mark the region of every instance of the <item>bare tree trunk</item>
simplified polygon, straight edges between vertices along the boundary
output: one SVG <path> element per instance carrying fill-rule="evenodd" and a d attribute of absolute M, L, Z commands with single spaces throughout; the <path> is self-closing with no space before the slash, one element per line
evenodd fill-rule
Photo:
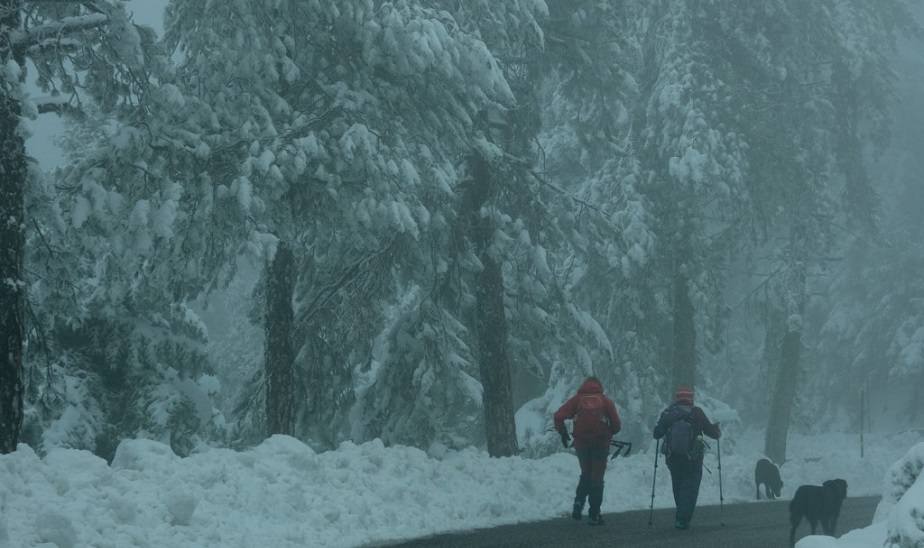
<path fill-rule="evenodd" d="M 480 344 L 480 370 L 484 391 L 483 401 L 488 452 L 491 457 L 513 456 L 518 453 L 509 362 L 507 352 L 507 331 L 503 297 L 503 281 L 500 266 L 493 258 L 481 257 L 484 268 L 478 277 L 476 294 L 478 319 L 477 328 Z"/>
<path fill-rule="evenodd" d="M 292 252 L 284 242 L 280 242 L 268 272 L 266 286 L 266 316 L 265 323 L 266 335 L 265 364 L 267 391 L 266 397 L 267 435 L 279 434 L 294 435 L 295 415 L 295 385 L 293 335 L 294 312 L 292 302 L 295 275 L 294 258 Z"/>
<path fill-rule="evenodd" d="M 11 93 L 10 84 L 0 79 L 0 454 L 14 452 L 20 440 L 23 420 L 23 400 L 24 392 L 22 367 L 24 332 L 25 285 L 23 281 L 23 265 L 25 216 L 24 199 L 27 176 L 25 147 L 23 138 L 18 131 L 21 106 Z M 0 65 L 6 66 L 14 54 L 9 47 L 9 29 L 19 28 L 19 2 L 5 0 L 0 5 Z"/>
<path fill-rule="evenodd" d="M 844 203 L 851 219 L 860 221 L 865 227 L 873 227 L 877 225 L 876 217 L 881 201 L 880 197 L 867 170 L 864 149 L 864 143 L 856 126 L 861 124 L 864 100 L 860 96 L 856 83 L 849 67 L 844 62 L 836 62 L 832 65 L 831 82 L 837 91 L 834 96 L 833 106 L 836 120 L 839 127 L 836 134 L 837 140 L 834 149 L 844 177 L 843 191 L 846 195 Z"/>
<path fill-rule="evenodd" d="M 507 352 L 507 324 L 503 299 L 504 287 L 501 265 L 491 257 L 488 250 L 493 238 L 494 226 L 492 221 L 481 216 L 480 212 L 489 195 L 490 171 L 484 160 L 477 156 L 472 159 L 473 181 L 467 197 L 470 237 L 483 267 L 476 277 L 475 282 L 476 309 L 477 313 L 476 326 L 479 342 L 481 379 L 484 391 L 483 404 L 488 452 L 491 457 L 511 456 L 518 453 L 509 360 Z"/>
<path fill-rule="evenodd" d="M 924 381 L 922 381 L 921 377 L 918 377 L 912 381 L 912 395 L 908 409 L 908 416 L 912 424 L 917 424 L 921 416 L 921 411 L 919 403 L 924 392 Z"/>
<path fill-rule="evenodd" d="M 683 385 L 693 388 L 695 379 L 696 359 L 695 311 L 689 293 L 689 280 L 686 275 L 678 271 L 675 275 L 674 284 L 675 293 L 673 307 L 674 330 L 673 373 L 673 388 Z"/>
<path fill-rule="evenodd" d="M 681 228 L 675 238 L 675 249 L 673 265 L 673 283 L 674 287 L 673 310 L 672 389 L 682 385 L 694 388 L 696 365 L 696 345 L 695 310 L 690 295 L 690 284 L 689 271 L 693 262 L 690 231 Z M 692 200 L 692 187 L 686 191 L 687 198 L 678 205 L 682 215 L 689 217 Z M 689 226 L 689 221 L 682 224 Z"/>
<path fill-rule="evenodd" d="M 780 349 L 779 354 L 779 362 L 768 424 L 766 432 L 764 453 L 773 462 L 780 464 L 786 462 L 787 439 L 796 393 L 802 344 L 802 314 L 804 310 L 805 274 L 804 267 L 800 262 L 792 266 L 783 283 L 779 296 L 781 302 L 778 309 L 770 313 L 775 317 L 771 320 L 782 324 L 782 329 L 769 329 L 770 332 L 781 333 L 781 339 L 777 341 L 768 341 L 767 344 L 778 344 Z"/>

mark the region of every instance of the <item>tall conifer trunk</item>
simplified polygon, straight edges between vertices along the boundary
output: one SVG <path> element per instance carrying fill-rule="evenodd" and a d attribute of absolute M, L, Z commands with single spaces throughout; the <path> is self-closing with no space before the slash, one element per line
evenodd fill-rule
<path fill-rule="evenodd" d="M 675 294 L 673 308 L 674 324 L 673 377 L 673 388 L 683 385 L 693 388 L 695 379 L 695 350 L 696 340 L 694 318 L 695 311 L 689 293 L 689 279 L 684 275 L 678 272 L 675 276 L 674 283 Z"/>
<path fill-rule="evenodd" d="M 265 356 L 267 435 L 279 434 L 294 435 L 295 423 L 295 386 L 293 337 L 294 315 L 292 300 L 295 276 L 295 270 L 293 253 L 284 242 L 280 242 L 268 272 L 266 284 L 266 316 L 265 320 L 266 338 Z"/>
<path fill-rule="evenodd" d="M 475 276 L 476 317 L 476 330 L 479 342 L 480 358 L 479 366 L 484 393 L 483 404 L 488 452 L 491 457 L 511 456 L 518 453 L 514 414 L 510 368 L 507 350 L 507 324 L 503 299 L 504 287 L 501 265 L 490 256 L 489 248 L 493 238 L 494 226 L 492 220 L 483 218 L 480 213 L 490 194 L 490 169 L 482 158 L 475 156 L 472 161 L 472 181 L 466 197 L 466 214 L 468 218 L 469 237 L 483 266 L 482 270 Z"/>
<path fill-rule="evenodd" d="M 0 76 L 0 455 L 14 451 L 20 439 L 23 420 L 23 398 L 24 392 L 22 366 L 24 331 L 25 286 L 23 280 L 24 228 L 25 224 L 24 198 L 27 175 L 24 140 L 18 131 L 21 106 L 10 89 L 15 83 L 2 81 Z M 10 48 L 9 29 L 19 29 L 19 1 L 3 0 L 0 4 L 0 66 L 5 66 L 14 56 Z"/>
<path fill-rule="evenodd" d="M 771 312 L 772 316 L 771 322 L 777 322 L 781 325 L 776 329 L 767 329 L 772 333 L 779 333 L 779 339 L 766 343 L 779 345 L 778 366 L 769 419 L 765 439 L 765 454 L 772 461 L 780 464 L 786 462 L 787 439 L 796 393 L 801 356 L 805 282 L 804 264 L 798 263 L 792 265 L 780 291 L 780 302 L 777 309 Z"/>
<path fill-rule="evenodd" d="M 674 264 L 673 334 L 672 371 L 672 389 L 682 385 L 694 388 L 696 365 L 696 347 L 695 310 L 690 295 L 690 280 L 688 274 L 692 261 L 692 253 L 689 232 L 684 230 L 678 237 L 678 247 Z"/>

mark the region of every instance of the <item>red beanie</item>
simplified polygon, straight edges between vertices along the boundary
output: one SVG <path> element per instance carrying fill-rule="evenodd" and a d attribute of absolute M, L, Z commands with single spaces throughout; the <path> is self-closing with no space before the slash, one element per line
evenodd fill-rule
<path fill-rule="evenodd" d="M 674 401 L 677 403 L 683 403 L 691 405 L 694 403 L 694 395 L 692 389 L 685 386 L 681 386 L 677 388 L 674 394 Z"/>

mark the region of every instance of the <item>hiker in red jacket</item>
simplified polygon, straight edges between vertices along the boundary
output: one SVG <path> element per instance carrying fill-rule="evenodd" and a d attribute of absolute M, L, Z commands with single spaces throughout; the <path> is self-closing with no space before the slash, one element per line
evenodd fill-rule
<path fill-rule="evenodd" d="M 573 420 L 573 446 L 578 457 L 581 471 L 573 505 L 572 517 L 580 522 L 585 499 L 589 499 L 589 514 L 588 525 L 603 525 L 603 520 L 600 513 L 604 487 L 604 477 L 611 438 L 621 430 L 621 422 L 613 401 L 603 394 L 602 385 L 596 377 L 588 377 L 575 395 L 562 405 L 554 415 L 554 428 L 560 434 L 563 445 L 567 448 L 571 439 L 564 424 L 564 420 Z"/>

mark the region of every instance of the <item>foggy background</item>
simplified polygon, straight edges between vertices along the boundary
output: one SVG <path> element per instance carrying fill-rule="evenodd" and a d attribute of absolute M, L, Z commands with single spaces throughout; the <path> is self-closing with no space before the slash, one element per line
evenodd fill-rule
<path fill-rule="evenodd" d="M 862 142 L 866 173 L 880 200 L 871 225 L 857 226 L 838 214 L 831 216 L 831 241 L 807 273 L 800 360 L 791 429 L 808 434 L 827 430 L 893 432 L 924 429 L 924 414 L 917 403 L 924 394 L 924 252 L 922 234 L 924 114 L 924 49 L 916 39 L 900 38 L 898 53 L 887 58 L 896 77 L 891 136 L 881 156 L 876 157 L 870 144 Z M 593 265 L 594 258 L 579 259 L 577 267 L 589 276 L 612 276 L 579 280 L 580 274 L 569 270 L 571 258 L 594 246 L 579 229 L 590 208 L 570 207 L 569 195 L 606 208 L 605 176 L 589 172 L 596 153 L 561 121 L 574 111 L 557 104 L 556 81 L 536 90 L 544 129 L 536 134 L 545 155 L 542 187 L 566 189 L 543 198 L 552 205 L 542 221 L 531 221 L 528 212 L 511 210 L 503 230 L 549 251 L 560 285 L 516 271 L 516 264 L 533 273 L 542 266 L 534 249 L 525 253 L 511 244 L 505 275 L 515 279 L 505 294 L 510 335 L 513 410 L 548 412 L 587 374 L 599 374 L 624 415 L 628 436 L 645 443 L 649 423 L 676 385 L 668 339 L 643 337 L 669 325 L 672 291 L 646 285 L 654 275 L 650 266 L 675 256 L 671 248 L 652 246 L 653 258 L 628 254 L 621 267 Z M 31 387 L 25 441 L 39 448 L 61 445 L 88 449 L 108 457 L 118 439 L 135 436 L 166 440 L 182 455 L 200 444 L 245 447 L 263 438 L 262 397 L 266 331 L 258 282 L 273 252 L 232 259 L 237 268 L 205 292 L 190 291 L 182 304 L 200 318 L 208 333 L 190 355 L 176 349 L 136 366 L 158 370 L 142 397 L 129 380 L 111 381 L 104 368 L 87 373 L 80 360 L 106 353 L 113 364 L 139 350 L 112 347 L 81 353 L 31 354 Z M 335 307 L 316 330 L 347 331 L 362 323 L 363 348 L 352 347 L 352 337 L 323 333 L 318 347 L 296 343 L 299 409 L 294 436 L 319 449 L 335 448 L 343 439 L 361 442 L 378 436 L 388 443 L 460 447 L 485 444 L 478 399 L 466 382 L 478 383 L 472 311 L 457 315 L 468 327 L 446 336 L 464 338 L 470 356 L 450 344 L 436 353 L 422 352 L 415 360 L 463 363 L 463 375 L 401 362 L 401 337 L 424 341 L 414 324 L 441 312 L 443 304 L 429 310 L 424 285 L 416 289 L 395 264 L 390 289 L 370 302 L 364 292 L 336 301 L 354 310 L 369 306 L 376 314 L 350 312 L 346 321 Z M 717 256 L 724 279 L 698 280 L 695 387 L 705 402 L 734 411 L 741 428 L 766 428 L 778 367 L 768 346 L 768 290 L 779 267 L 772 242 L 733 256 Z M 26 144 L 50 182 L 67 180 L 65 158 L 53 143 L 66 126 L 47 113 L 31 123 L 36 133 Z M 161 11 L 167 2 L 136 0 L 125 4 L 137 22 L 152 26 L 162 36 Z M 536 456 L 552 451 L 554 438 L 520 430 L 519 451 Z M 445 405 L 452 411 L 424 427 L 420 438 L 407 425 L 423 407 Z M 122 404 L 156 416 L 157 429 L 119 414 Z M 551 242 L 539 236 L 552 227 L 581 234 L 572 242 Z M 187 337 L 172 328 L 131 343 L 153 352 L 158 337 Z M 624 285 L 605 311 L 592 287 Z M 550 305 L 536 283 L 562 292 L 560 303 Z M 452 398 L 431 389 L 435 382 L 459 393 Z M 671 198 L 644 212 L 656 218 Z M 834 174 L 828 192 L 836 195 L 842 182 Z M 73 344 L 65 333 L 57 350 Z M 627 233 L 639 229 L 632 223 L 619 225 Z M 460 302 L 470 298 L 467 289 L 458 289 Z M 581 178 L 601 184 L 588 191 Z M 558 322 L 573 322 L 579 327 L 563 329 Z M 626 177 L 624 165 L 612 177 Z M 387 368 L 411 368 L 388 375 Z M 172 362 L 197 364 L 191 370 Z M 557 328 L 541 328 L 544 319 Z"/>

